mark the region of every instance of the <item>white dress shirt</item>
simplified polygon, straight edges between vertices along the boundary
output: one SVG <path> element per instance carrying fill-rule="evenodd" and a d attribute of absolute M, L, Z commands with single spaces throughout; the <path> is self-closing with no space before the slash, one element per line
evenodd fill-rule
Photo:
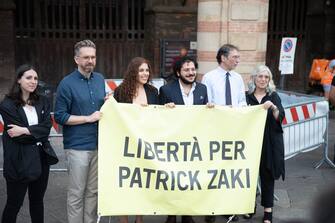
<path fill-rule="evenodd" d="M 225 71 L 222 67 L 218 66 L 217 68 L 205 74 L 203 78 L 202 83 L 206 85 L 207 87 L 208 98 L 208 102 L 213 103 L 219 105 L 226 105 L 225 95 L 226 81 L 226 75 L 227 71 Z M 246 106 L 245 92 L 245 88 L 243 80 L 240 74 L 234 71 L 229 71 L 230 76 L 229 77 L 231 89 L 231 93 L 232 105 L 234 107 L 239 107 Z"/>
<path fill-rule="evenodd" d="M 193 105 L 194 101 L 193 91 L 194 91 L 196 85 L 195 81 L 192 85 L 192 87 L 188 94 L 186 94 L 183 87 L 181 83 L 181 81 L 179 78 L 179 83 L 183 99 L 185 105 Z"/>

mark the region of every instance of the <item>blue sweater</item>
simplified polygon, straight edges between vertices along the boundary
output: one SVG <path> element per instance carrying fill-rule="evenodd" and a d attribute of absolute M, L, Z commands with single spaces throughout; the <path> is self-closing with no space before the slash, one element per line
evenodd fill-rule
<path fill-rule="evenodd" d="M 57 92 L 54 117 L 57 123 L 63 125 L 63 140 L 65 149 L 86 150 L 94 150 L 97 148 L 98 136 L 98 123 L 88 123 L 77 125 L 65 125 L 71 115 L 85 116 L 91 114 L 96 111 L 99 111 L 104 102 L 105 92 L 105 84 L 103 75 L 99 73 L 93 72 L 92 73 L 89 79 L 86 79 L 77 69 L 75 71 L 66 76 L 60 83 L 57 89 Z"/>

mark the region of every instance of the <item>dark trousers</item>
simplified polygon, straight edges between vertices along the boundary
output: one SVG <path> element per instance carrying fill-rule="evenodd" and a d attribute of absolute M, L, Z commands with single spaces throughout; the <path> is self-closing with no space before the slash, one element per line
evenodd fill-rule
<path fill-rule="evenodd" d="M 25 195 L 28 189 L 29 201 L 29 209 L 32 223 L 44 223 L 44 207 L 43 200 L 45 192 L 47 187 L 49 175 L 49 165 L 43 163 L 42 168 L 42 172 L 40 177 L 36 180 L 28 183 L 14 182 L 8 182 L 6 179 L 7 191 L 7 200 L 6 205 L 3 212 L 2 219 L 2 223 L 15 223 L 16 221 L 17 215 L 23 203 Z"/>
<path fill-rule="evenodd" d="M 266 208 L 269 208 L 273 207 L 274 191 L 274 184 L 275 180 L 272 176 L 271 172 L 268 169 L 264 168 L 260 168 L 261 189 L 261 205 Z"/>

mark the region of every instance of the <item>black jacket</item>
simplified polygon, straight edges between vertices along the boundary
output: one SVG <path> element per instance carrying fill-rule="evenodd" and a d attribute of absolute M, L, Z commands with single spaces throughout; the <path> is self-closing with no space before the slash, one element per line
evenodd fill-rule
<path fill-rule="evenodd" d="M 281 175 L 283 180 L 285 177 L 284 147 L 283 132 L 281 123 L 285 116 L 285 112 L 283 107 L 281 103 L 281 99 L 275 91 L 271 95 L 267 94 L 262 98 L 261 104 L 269 100 L 278 107 L 279 111 L 279 115 L 278 120 L 275 119 L 272 113 L 271 109 L 268 110 L 266 123 L 264 133 L 261 161 L 260 168 L 266 168 L 271 172 L 274 179 L 278 179 Z M 253 94 L 246 94 L 246 100 L 248 105 L 258 105 L 260 104 L 257 100 Z"/>
<path fill-rule="evenodd" d="M 172 102 L 178 105 L 183 105 L 185 104 L 183 98 L 179 82 L 179 80 L 172 81 L 174 82 L 168 84 L 161 87 L 159 93 L 159 100 L 161 105 Z M 207 93 L 207 89 L 205 85 L 197 82 L 195 88 L 193 92 L 193 105 L 203 105 L 207 104 L 208 100 Z"/>
<path fill-rule="evenodd" d="M 50 104 L 45 97 L 40 97 L 39 101 L 34 105 L 38 116 L 38 124 L 29 126 L 28 121 L 22 106 L 17 106 L 12 99 L 7 97 L 0 103 L 0 110 L 4 123 L 4 130 L 2 138 L 3 142 L 4 157 L 3 172 L 5 178 L 9 181 L 21 181 L 26 173 L 24 173 L 23 167 L 27 165 L 26 161 L 21 159 L 23 157 L 22 153 L 30 153 L 30 151 L 37 148 L 36 142 L 49 143 L 48 138 L 51 129 Z M 23 135 L 11 138 L 7 132 L 9 124 L 14 124 L 23 127 L 27 127 L 32 135 Z M 24 156 L 32 156 L 29 154 L 24 154 Z"/>

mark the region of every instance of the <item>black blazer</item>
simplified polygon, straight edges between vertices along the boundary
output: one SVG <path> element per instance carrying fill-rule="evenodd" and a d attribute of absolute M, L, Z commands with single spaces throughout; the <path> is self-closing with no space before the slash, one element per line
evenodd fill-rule
<path fill-rule="evenodd" d="M 182 94 L 179 82 L 179 80 L 178 80 L 173 81 L 173 82 L 163 86 L 160 89 L 159 96 L 159 100 L 161 105 L 172 102 L 178 105 L 183 105 L 185 104 L 183 100 Z M 207 89 L 205 85 L 197 82 L 195 88 L 193 92 L 193 105 L 203 105 L 207 104 L 208 100 L 207 93 Z"/>
<path fill-rule="evenodd" d="M 147 99 L 147 103 L 150 104 L 159 104 L 158 94 L 158 90 L 153 86 L 149 84 L 145 84 L 144 87 Z M 114 97 L 117 102 L 124 103 L 132 103 L 132 101 L 130 101 L 122 99 L 122 98 L 120 94 L 119 87 L 117 87 L 114 92 Z"/>
<path fill-rule="evenodd" d="M 270 108 L 269 111 L 268 109 L 266 123 L 264 133 L 261 161 L 260 168 L 264 169 L 268 169 L 272 174 L 273 178 L 278 179 L 281 175 L 283 180 L 285 177 L 284 147 L 283 132 L 281 123 L 285 116 L 285 112 L 281 102 L 280 98 L 276 92 L 273 92 L 271 95 L 267 94 L 265 95 L 262 100 L 260 104 L 253 94 L 246 94 L 246 100 L 248 105 L 257 105 L 262 104 L 269 100 L 279 109 L 279 115 L 278 120 L 275 119 Z"/>
<path fill-rule="evenodd" d="M 7 97 L 1 102 L 0 107 L 0 112 L 2 116 L 4 123 L 4 130 L 2 138 L 3 142 L 4 156 L 4 171 L 3 173 L 6 180 L 13 181 L 20 181 L 23 176 L 19 175 L 23 173 L 19 171 L 23 167 L 18 158 L 19 154 L 23 151 L 27 152 L 28 151 L 36 148 L 36 143 L 39 142 L 45 143 L 49 143 L 48 139 L 51 127 L 52 126 L 50 114 L 51 108 L 49 101 L 44 97 L 40 96 L 40 98 L 36 104 L 34 105 L 37 113 L 38 119 L 38 124 L 36 125 L 29 126 L 28 121 L 22 106 L 17 106 L 12 99 Z M 9 124 L 14 124 L 23 127 L 27 127 L 32 135 L 23 135 L 16 137 L 11 138 L 7 132 Z"/>

